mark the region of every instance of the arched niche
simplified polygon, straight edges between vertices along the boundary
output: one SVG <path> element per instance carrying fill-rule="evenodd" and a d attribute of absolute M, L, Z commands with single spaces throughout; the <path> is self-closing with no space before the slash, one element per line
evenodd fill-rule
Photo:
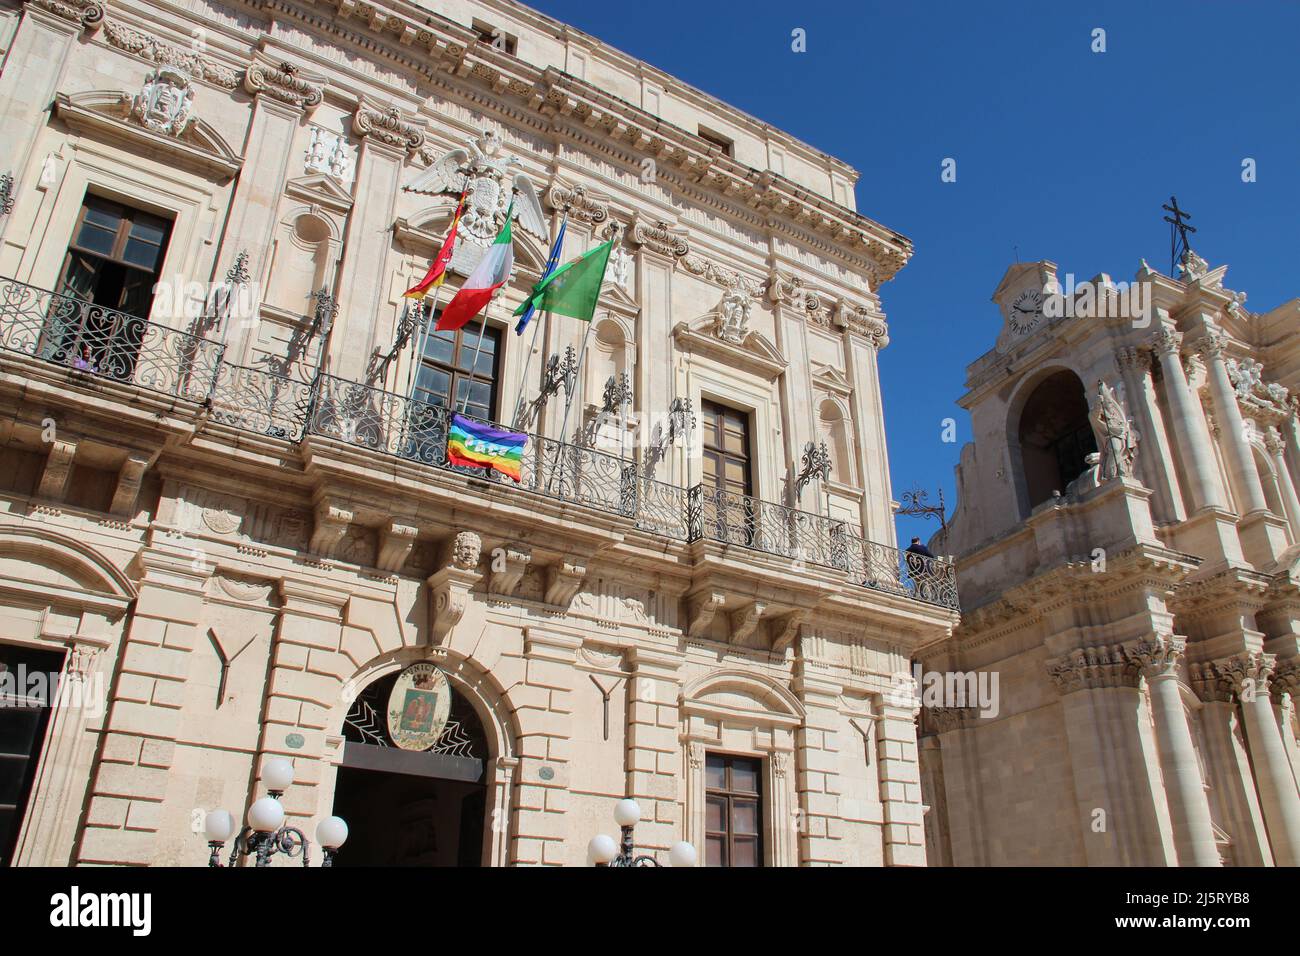
<path fill-rule="evenodd" d="M 818 427 L 819 441 L 826 443 L 831 457 L 831 480 L 841 484 L 852 484 L 854 480 L 853 455 L 848 412 L 840 402 L 832 398 L 826 398 L 821 403 L 818 410 Z"/>
<path fill-rule="evenodd" d="M 1067 485 L 1086 470 L 1086 456 L 1097 451 L 1096 438 L 1089 417 L 1089 405 L 1083 382 L 1072 369 L 1058 367 L 1045 370 L 1022 385 L 1013 398 L 1008 417 L 1008 445 L 1021 517 L 1027 516 L 1038 505 L 1065 491 Z"/>

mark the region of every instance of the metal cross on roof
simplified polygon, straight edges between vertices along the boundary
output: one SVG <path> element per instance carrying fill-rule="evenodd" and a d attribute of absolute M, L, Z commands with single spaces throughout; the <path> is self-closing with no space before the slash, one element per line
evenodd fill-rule
<path fill-rule="evenodd" d="M 1197 232 L 1196 228 L 1187 224 L 1192 216 L 1177 206 L 1176 197 L 1171 196 L 1170 203 L 1162 205 L 1163 209 L 1173 214 L 1172 216 L 1165 216 L 1163 220 L 1171 224 L 1171 276 L 1175 275 L 1181 255 L 1185 255 L 1191 248 L 1186 234 Z"/>

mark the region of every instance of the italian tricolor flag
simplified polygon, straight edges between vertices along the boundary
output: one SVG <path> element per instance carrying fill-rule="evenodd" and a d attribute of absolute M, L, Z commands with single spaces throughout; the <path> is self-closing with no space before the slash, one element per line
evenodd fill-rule
<path fill-rule="evenodd" d="M 505 225 L 493 244 L 488 249 L 464 284 L 441 314 L 434 329 L 453 331 L 462 327 L 480 313 L 487 305 L 496 291 L 508 281 L 513 264 L 511 227 L 513 208 L 513 201 L 506 214 Z"/>

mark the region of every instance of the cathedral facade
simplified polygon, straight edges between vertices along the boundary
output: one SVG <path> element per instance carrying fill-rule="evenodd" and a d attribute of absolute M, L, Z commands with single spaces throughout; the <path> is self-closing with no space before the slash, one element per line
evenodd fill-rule
<path fill-rule="evenodd" d="M 953 569 L 938 561 L 909 565 L 896 549 L 877 360 L 889 337 L 878 291 L 909 259 L 910 241 L 855 211 L 853 168 L 589 36 L 510 1 L 350 0 L 0 0 L 0 721 L 6 725 L 0 806 L 0 863 L 198 865 L 207 861 L 206 815 L 221 808 L 238 817 L 268 790 L 267 765 L 287 759 L 295 775 L 281 799 L 289 823 L 311 837 L 319 820 L 341 815 L 352 830 L 336 864 L 581 865 L 621 796 L 639 801 L 638 848 L 656 855 L 683 839 L 716 865 L 925 864 L 926 857 L 914 704 L 890 692 L 918 648 L 947 638 L 958 617 Z M 562 222 L 565 261 L 606 240 L 615 243 L 592 322 L 545 314 L 520 336 L 511 315 L 540 278 Z M 515 272 L 482 318 L 447 334 L 426 325 L 509 225 Z M 526 436 L 519 474 L 510 477 L 448 458 L 454 413 Z M 447 237 L 457 207 L 463 208 L 445 287 L 419 304 L 404 297 Z M 1251 545 L 1283 547 L 1286 517 L 1261 510 Z M 1191 560 L 1162 551 L 1145 531 L 1164 576 Z M 1222 508 L 1205 527 L 1235 529 Z M 1118 499 L 1147 501 L 1128 480 Z M 1234 562 L 1236 580 L 1266 581 Z"/>
<path fill-rule="evenodd" d="M 996 347 L 970 365 L 963 406 L 971 415 L 974 439 L 962 451 L 957 473 L 960 500 L 952 523 L 931 548 L 955 557 L 962 588 L 963 620 L 953 634 L 920 651 L 924 672 L 997 674 L 998 701 L 978 708 L 960 692 L 921 712 L 922 764 L 932 865 L 1295 865 L 1300 862 L 1300 803 L 1295 696 L 1300 689 L 1300 519 L 1297 402 L 1300 386 L 1300 299 L 1257 313 L 1226 282 L 1227 266 L 1212 268 L 1189 248 L 1171 278 L 1144 264 L 1131 282 L 1061 276 L 1052 262 L 1017 263 L 1007 270 L 993 297 L 1004 317 Z"/>

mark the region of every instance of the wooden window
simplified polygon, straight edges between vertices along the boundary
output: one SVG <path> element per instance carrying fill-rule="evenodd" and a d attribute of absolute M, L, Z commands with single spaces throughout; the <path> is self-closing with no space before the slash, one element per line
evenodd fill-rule
<path fill-rule="evenodd" d="M 763 809 L 761 776 L 762 764 L 760 759 L 709 753 L 706 757 L 705 775 L 706 819 L 706 865 L 723 867 L 757 867 L 763 865 L 762 819 Z"/>
<path fill-rule="evenodd" d="M 167 220 L 94 195 L 86 195 L 66 257 L 59 292 L 140 318 L 147 317 L 169 238 L 171 223 Z"/>
<path fill-rule="evenodd" d="M 752 495 L 751 454 L 748 414 L 705 399 L 702 403 L 703 427 L 703 481 L 707 485 L 729 493 L 744 495 Z"/>
<path fill-rule="evenodd" d="M 449 407 L 481 419 L 494 420 L 497 406 L 497 380 L 499 367 L 500 331 L 488 326 L 475 363 L 475 353 L 478 348 L 481 323 L 472 321 L 459 330 L 431 332 L 426 339 L 416 380 L 414 397 L 431 404 Z"/>
<path fill-rule="evenodd" d="M 57 686 L 51 676 L 59 674 L 62 668 L 63 653 L 38 650 L 0 643 L 0 866 L 12 865 L 15 847 L 32 789 Z M 43 686 L 30 679 L 37 673 L 48 675 Z"/>

